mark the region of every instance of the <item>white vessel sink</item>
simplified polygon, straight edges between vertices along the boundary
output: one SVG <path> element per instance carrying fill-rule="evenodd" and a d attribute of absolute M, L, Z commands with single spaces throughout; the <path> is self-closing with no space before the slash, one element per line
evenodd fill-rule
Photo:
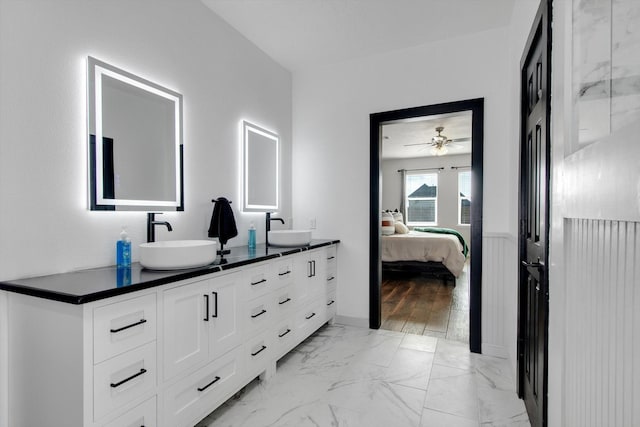
<path fill-rule="evenodd" d="M 308 245 L 312 241 L 311 230 L 275 230 L 273 231 L 269 231 L 268 241 L 270 246 L 291 247 Z"/>
<path fill-rule="evenodd" d="M 204 266 L 212 263 L 216 258 L 216 241 L 204 240 L 176 240 L 172 241 L 162 241 L 139 244 L 140 254 L 140 264 L 147 269 L 165 270 L 186 269 Z"/>

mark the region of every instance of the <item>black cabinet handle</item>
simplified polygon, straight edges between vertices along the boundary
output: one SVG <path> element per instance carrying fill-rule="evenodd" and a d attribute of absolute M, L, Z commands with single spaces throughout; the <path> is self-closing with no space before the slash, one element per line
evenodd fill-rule
<path fill-rule="evenodd" d="M 292 298 L 286 298 L 285 300 L 281 301 L 280 300 L 278 304 L 281 305 L 282 305 L 292 300 L 290 299 Z"/>
<path fill-rule="evenodd" d="M 208 294 L 206 294 L 204 295 L 205 303 L 205 316 L 203 320 L 205 321 L 209 321 L 209 298 Z"/>
<path fill-rule="evenodd" d="M 287 329 L 286 331 L 281 334 L 278 334 L 278 337 L 282 338 L 283 337 L 291 332 L 291 329 Z"/>
<path fill-rule="evenodd" d="M 328 278 L 327 281 L 331 281 L 335 279 L 335 278 L 336 277 L 332 276 Z"/>
<path fill-rule="evenodd" d="M 310 278 L 313 277 L 312 270 L 312 261 L 308 261 L 308 276 L 306 277 Z"/>
<path fill-rule="evenodd" d="M 142 375 L 148 371 L 142 367 L 139 372 L 123 380 L 116 383 L 112 383 L 109 385 L 113 388 L 115 388 L 141 375 Z"/>
<path fill-rule="evenodd" d="M 203 387 L 199 388 L 196 389 L 200 392 L 201 392 L 205 390 L 217 382 L 222 378 L 218 376 L 216 376 L 213 381 L 212 381 Z"/>
<path fill-rule="evenodd" d="M 288 271 L 281 273 L 279 273 L 279 276 L 284 276 L 290 274 L 291 272 L 289 269 Z"/>
<path fill-rule="evenodd" d="M 335 300 L 331 300 L 328 304 L 327 302 L 327 306 L 329 306 L 335 303 Z"/>
<path fill-rule="evenodd" d="M 335 259 L 335 256 L 331 256 L 326 259 L 329 260 Z"/>
<path fill-rule="evenodd" d="M 258 314 L 251 315 L 251 318 L 256 318 L 266 313 L 267 311 L 264 309 L 262 309 L 261 312 L 257 313 Z"/>
<path fill-rule="evenodd" d="M 134 323 L 120 328 L 114 329 L 110 329 L 110 332 L 113 333 L 117 333 L 130 328 L 146 323 L 147 321 L 146 319 L 142 319 L 139 321 Z"/>
<path fill-rule="evenodd" d="M 315 316 L 316 314 L 315 312 L 311 312 L 313 313 L 307 317 L 304 317 L 308 320 Z"/>
<path fill-rule="evenodd" d="M 314 259 L 312 262 L 313 270 L 312 277 L 315 277 L 316 275 L 316 262 Z"/>
<path fill-rule="evenodd" d="M 252 356 L 255 356 L 263 351 L 267 348 L 265 345 L 262 345 L 260 349 L 256 352 L 255 353 L 251 353 Z"/>
<path fill-rule="evenodd" d="M 263 283 L 267 281 L 266 279 L 261 279 L 263 280 L 260 280 L 256 282 L 251 282 L 251 286 L 253 286 Z"/>
<path fill-rule="evenodd" d="M 214 314 L 212 314 L 211 318 L 217 318 L 218 316 L 218 293 L 214 291 L 212 294 L 214 297 L 215 298 L 214 303 L 214 310 L 215 310 Z"/>

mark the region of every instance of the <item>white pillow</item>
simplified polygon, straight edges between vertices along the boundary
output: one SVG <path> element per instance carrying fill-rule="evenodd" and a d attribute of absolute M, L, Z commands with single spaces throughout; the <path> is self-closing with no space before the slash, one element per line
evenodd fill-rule
<path fill-rule="evenodd" d="M 398 234 L 407 234 L 409 233 L 409 229 L 408 228 L 404 223 L 400 222 L 395 222 L 395 233 Z"/>
<path fill-rule="evenodd" d="M 381 229 L 382 235 L 391 235 L 395 233 L 394 220 L 392 214 L 388 212 L 382 212 L 381 219 Z"/>
<path fill-rule="evenodd" d="M 397 222 L 404 223 L 403 218 L 403 214 L 400 212 L 393 212 L 392 215 L 397 224 Z"/>

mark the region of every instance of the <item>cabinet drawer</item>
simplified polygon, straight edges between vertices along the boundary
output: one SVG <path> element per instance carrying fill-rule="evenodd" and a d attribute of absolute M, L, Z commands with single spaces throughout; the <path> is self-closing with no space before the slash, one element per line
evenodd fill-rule
<path fill-rule="evenodd" d="M 246 325 L 246 338 L 252 337 L 256 333 L 266 328 L 271 325 L 276 313 L 275 310 L 275 301 L 272 295 L 269 294 L 262 297 L 251 300 L 246 303 L 244 324 Z"/>
<path fill-rule="evenodd" d="M 93 313 L 94 351 L 94 365 L 112 357 L 152 341 L 156 340 L 156 294 L 147 295 L 96 308 Z"/>
<path fill-rule="evenodd" d="M 156 396 L 146 401 L 104 426 L 105 427 L 137 427 L 141 426 L 150 427 L 154 427 L 158 425 L 156 411 Z"/>
<path fill-rule="evenodd" d="M 293 281 L 294 272 L 293 271 L 293 261 L 292 257 L 288 257 L 285 259 L 274 262 L 273 271 L 274 282 L 275 282 L 274 288 L 281 288 L 279 287 L 290 285 Z"/>
<path fill-rule="evenodd" d="M 227 396 L 239 384 L 241 372 L 239 346 L 190 375 L 167 388 L 164 394 L 164 426 L 190 426 L 198 422 L 196 418 L 223 401 Z"/>
<path fill-rule="evenodd" d="M 267 368 L 272 361 L 273 352 L 274 350 L 272 337 L 266 333 L 255 337 L 244 344 L 243 349 L 246 371 L 245 379 L 252 379 L 267 369 Z"/>
<path fill-rule="evenodd" d="M 157 379 L 156 358 L 156 346 L 153 342 L 108 360 L 94 367 L 94 419 L 97 420 L 121 406 L 141 396 L 145 393 L 155 388 Z"/>
<path fill-rule="evenodd" d="M 328 292 L 326 299 L 326 320 L 329 320 L 335 317 L 337 308 L 336 307 L 337 305 L 336 292 L 335 290 L 331 292 Z"/>
<path fill-rule="evenodd" d="M 271 269 L 269 264 L 264 264 L 246 270 L 243 277 L 244 285 L 247 290 L 246 295 L 248 299 L 255 298 L 264 295 L 272 289 L 273 289 L 272 278 L 270 273 Z"/>
<path fill-rule="evenodd" d="M 325 298 L 315 300 L 315 301 L 307 305 L 303 309 L 298 311 L 296 315 L 297 334 L 300 342 L 305 339 L 310 335 L 324 323 L 326 322 L 326 313 Z"/>
<path fill-rule="evenodd" d="M 295 299 L 293 287 L 294 286 L 290 285 L 274 291 L 273 296 L 275 299 L 274 304 L 276 312 L 276 318 L 280 318 L 291 315 L 293 311 L 295 304 Z"/>
<path fill-rule="evenodd" d="M 326 287 L 327 291 L 335 291 L 337 287 L 337 276 L 333 273 L 329 273 L 328 271 L 327 278 Z"/>
<path fill-rule="evenodd" d="M 274 347 L 275 359 L 277 360 L 293 349 L 297 345 L 296 336 L 296 329 L 293 320 L 287 319 L 287 320 L 279 323 L 274 330 L 275 334 L 274 339 L 275 342 Z"/>

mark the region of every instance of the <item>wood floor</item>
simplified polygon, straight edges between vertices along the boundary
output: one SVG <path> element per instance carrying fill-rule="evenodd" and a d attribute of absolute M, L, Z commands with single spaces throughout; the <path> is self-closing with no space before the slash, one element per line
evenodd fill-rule
<path fill-rule="evenodd" d="M 450 280 L 447 284 L 442 280 L 419 275 L 411 275 L 395 273 L 384 273 L 382 280 L 382 329 L 431 336 L 464 342 L 468 342 L 469 324 L 469 292 L 468 263 L 463 273 L 456 281 L 455 288 Z"/>

